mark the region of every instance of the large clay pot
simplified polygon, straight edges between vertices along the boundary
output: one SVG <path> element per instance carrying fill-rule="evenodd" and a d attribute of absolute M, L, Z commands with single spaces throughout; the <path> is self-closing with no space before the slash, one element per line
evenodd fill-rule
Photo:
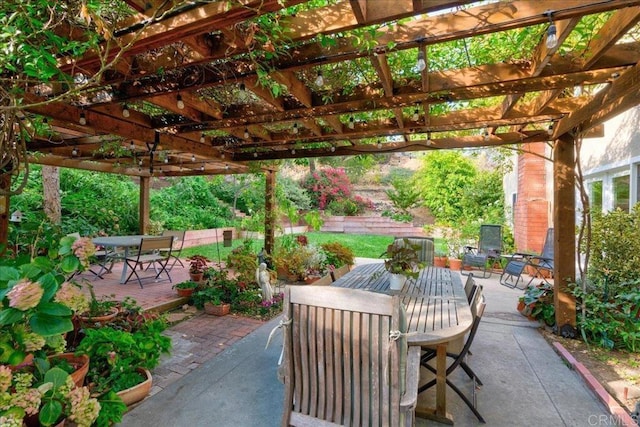
<path fill-rule="evenodd" d="M 90 316 L 80 315 L 79 317 L 81 324 L 84 326 L 98 325 L 99 326 L 109 322 L 115 318 L 118 314 L 120 310 L 116 307 L 113 307 L 110 313 L 100 316 L 88 317 Z"/>
<path fill-rule="evenodd" d="M 204 273 L 204 272 L 197 273 L 193 273 L 189 272 L 190 280 L 191 280 L 195 282 L 199 282 L 202 281 Z"/>
<path fill-rule="evenodd" d="M 447 257 L 434 257 L 434 267 L 438 267 L 442 268 L 446 267 L 447 259 Z"/>
<path fill-rule="evenodd" d="M 56 359 L 63 359 L 67 361 L 71 365 L 76 367 L 76 370 L 70 374 L 71 377 L 77 387 L 83 387 L 84 380 L 89 368 L 89 364 L 90 360 L 88 355 L 81 355 L 77 356 L 72 353 L 63 353 L 47 357 L 49 360 Z"/>
<path fill-rule="evenodd" d="M 139 368 L 138 372 L 142 373 L 146 378 L 146 380 L 134 386 L 124 390 L 117 392 L 118 395 L 123 401 L 127 406 L 129 406 L 142 400 L 148 395 L 151 389 L 152 385 L 152 378 L 151 374 L 147 369 Z"/>
<path fill-rule="evenodd" d="M 190 298 L 192 295 L 195 289 L 193 288 L 186 288 L 182 289 L 180 288 L 176 288 L 176 293 L 177 291 L 178 296 Z"/>
<path fill-rule="evenodd" d="M 449 261 L 449 266 L 451 270 L 460 271 L 462 266 L 462 260 L 455 258 L 449 258 L 448 263 Z"/>

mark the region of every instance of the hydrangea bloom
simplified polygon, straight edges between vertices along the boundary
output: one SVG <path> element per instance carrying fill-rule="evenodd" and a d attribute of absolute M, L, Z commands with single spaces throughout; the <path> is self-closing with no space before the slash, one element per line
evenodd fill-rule
<path fill-rule="evenodd" d="M 71 406 L 69 420 L 75 422 L 80 427 L 90 427 L 97 418 L 99 414 L 101 406 L 95 398 L 90 398 L 89 390 L 85 387 L 72 389 L 68 396 Z"/>
<path fill-rule="evenodd" d="M 64 304 L 76 313 L 83 313 L 89 309 L 89 302 L 87 298 L 75 284 L 65 281 L 60 287 L 54 298 L 55 301 Z"/>
<path fill-rule="evenodd" d="M 25 311 L 38 305 L 43 295 L 44 291 L 40 284 L 24 279 L 16 284 L 7 294 L 10 306 L 19 310 Z"/>
<path fill-rule="evenodd" d="M 94 255 L 96 251 L 96 247 L 90 239 L 86 237 L 82 237 L 75 240 L 71 247 L 74 254 L 79 259 L 82 266 L 88 269 L 89 265 L 89 258 Z"/>

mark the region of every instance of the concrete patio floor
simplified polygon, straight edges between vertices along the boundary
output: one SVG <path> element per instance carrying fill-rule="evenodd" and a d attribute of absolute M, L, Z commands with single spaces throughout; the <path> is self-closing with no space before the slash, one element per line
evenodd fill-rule
<path fill-rule="evenodd" d="M 279 426 L 282 411 L 283 385 L 276 380 L 276 365 L 280 354 L 281 338 L 279 333 L 265 351 L 267 336 L 279 319 L 266 322 L 234 316 L 211 317 L 189 309 L 185 315 L 194 315 L 167 330 L 175 345 L 170 357 L 163 357 L 161 365 L 154 370 L 154 387 L 150 396 L 124 416 L 121 426 Z M 485 384 L 477 391 L 478 407 L 489 426 L 566 426 L 625 425 L 612 416 L 576 372 L 570 369 L 536 329 L 537 323 L 528 321 L 515 310 L 517 298 L 523 291 L 508 289 L 498 284 L 497 276 L 477 280 L 485 289 L 487 307 L 468 362 Z M 109 278 L 93 280 L 96 291 L 132 295 L 144 307 L 166 304 L 180 305 L 169 282 L 150 283 L 141 290 L 136 282 L 121 285 Z M 458 426 L 480 425 L 477 419 L 452 390 L 447 389 L 448 409 Z M 466 393 L 470 394 L 473 384 L 459 369 L 451 378 Z M 432 389 L 419 396 L 419 401 L 429 406 L 435 401 Z M 174 284 L 186 277 L 186 271 L 173 270 Z M 434 422 L 418 419 L 417 426 L 441 425 Z M 117 270 L 109 276 L 120 278 Z"/>

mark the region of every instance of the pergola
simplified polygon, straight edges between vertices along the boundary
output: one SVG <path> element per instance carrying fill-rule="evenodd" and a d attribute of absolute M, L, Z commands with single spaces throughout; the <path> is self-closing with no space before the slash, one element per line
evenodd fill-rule
<path fill-rule="evenodd" d="M 640 16 L 640 0 L 526 1 L 406 0 L 334 0 L 320 6 L 318 1 L 286 0 L 196 1 L 124 0 L 133 13 L 114 26 L 111 39 L 103 43 L 100 53 L 92 52 L 81 57 L 59 56 L 59 67 L 79 84 L 104 69 L 97 81 L 72 96 L 50 101 L 65 88 L 55 84 L 29 85 L 23 98 L 28 114 L 45 116 L 51 131 L 28 142 L 29 162 L 141 177 L 141 218 L 148 217 L 148 193 L 150 177 L 245 173 L 257 162 L 267 175 L 267 212 L 272 208 L 276 167 L 265 160 L 432 150 L 552 142 L 554 166 L 554 206 L 557 325 L 575 326 L 575 304 L 565 285 L 575 278 L 575 139 L 597 130 L 604 121 L 637 104 L 640 88 L 640 43 L 636 38 Z M 83 37 L 83 31 L 65 25 L 64 37 Z M 492 55 L 475 56 L 475 45 Z M 273 239 L 273 227 L 267 227 L 267 240 Z"/>

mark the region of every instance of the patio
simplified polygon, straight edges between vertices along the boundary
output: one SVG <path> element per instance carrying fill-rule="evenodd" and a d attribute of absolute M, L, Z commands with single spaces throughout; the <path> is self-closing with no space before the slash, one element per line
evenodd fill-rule
<path fill-rule="evenodd" d="M 281 344 L 280 334 L 265 351 L 267 336 L 279 319 L 267 322 L 235 316 L 218 317 L 206 315 L 191 307 L 181 312 L 175 309 L 170 319 L 178 322 L 167 330 L 173 341 L 173 350 L 153 372 L 154 383 L 150 396 L 126 415 L 122 425 L 141 426 L 164 425 L 167 415 L 165 407 L 173 408 L 171 413 L 176 425 L 209 425 L 211 419 L 221 426 L 254 426 L 257 419 L 263 425 L 279 425 L 284 387 L 276 380 L 276 367 Z M 479 409 L 490 426 L 527 425 L 533 418 L 540 425 L 589 425 L 590 420 L 609 418 L 608 411 L 577 373 L 569 368 L 536 329 L 539 324 L 527 320 L 516 311 L 516 302 L 522 291 L 501 286 L 495 273 L 491 278 L 476 280 L 484 286 L 487 303 L 487 309 L 474 343 L 470 360 L 485 384 L 478 392 Z M 142 290 L 134 280 L 124 285 L 119 283 L 121 264 L 115 264 L 113 272 L 100 279 L 86 273 L 82 276 L 93 284 L 97 295 L 114 295 L 119 299 L 128 296 L 134 297 L 143 308 L 163 310 L 182 306 L 186 301 L 178 297 L 168 281 L 146 282 Z M 449 389 L 449 410 L 454 416 L 456 425 L 478 425 L 477 419 Z M 188 271 L 178 265 L 170 272 L 174 283 L 188 279 Z M 468 387 L 472 384 L 457 371 L 453 380 Z M 420 394 L 420 399 L 433 399 L 433 390 Z M 439 425 L 425 420 L 418 420 L 417 425 Z M 359 259 L 357 263 L 378 262 L 382 260 Z"/>
<path fill-rule="evenodd" d="M 275 426 L 280 424 L 284 386 L 276 380 L 276 366 L 280 351 L 281 339 L 279 334 L 269 347 L 264 349 L 269 332 L 277 324 L 278 318 L 266 323 L 232 316 L 219 318 L 203 315 L 197 315 L 170 328 L 168 333 L 174 338 L 174 351 L 154 372 L 154 393 L 126 415 L 121 426 L 147 426 L 166 425 L 169 416 L 173 425 L 256 426 Z M 613 420 L 603 405 L 577 374 L 569 368 L 536 329 L 537 323 L 526 320 L 515 309 L 517 298 L 522 292 L 500 286 L 496 275 L 477 281 L 484 286 L 488 307 L 473 345 L 470 362 L 485 384 L 478 392 L 478 408 L 490 426 L 537 425 L 592 425 L 597 420 Z M 449 406 L 457 426 L 479 425 L 477 419 L 449 389 Z M 454 381 L 469 391 L 470 381 L 456 372 Z M 150 293 L 165 293 L 161 284 L 144 289 Z M 417 426 L 440 425 L 418 419 Z M 434 399 L 431 390 L 419 399 Z M 122 289 L 130 286 L 116 285 Z"/>

